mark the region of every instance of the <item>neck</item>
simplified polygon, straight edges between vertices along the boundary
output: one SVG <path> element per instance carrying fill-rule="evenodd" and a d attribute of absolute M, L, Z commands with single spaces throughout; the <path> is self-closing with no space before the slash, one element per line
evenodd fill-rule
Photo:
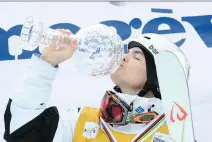
<path fill-rule="evenodd" d="M 142 89 L 138 88 L 140 89 L 125 88 L 123 87 L 121 88 L 122 92 L 123 93 L 133 95 L 137 95 L 140 91 Z M 147 92 L 144 96 L 144 97 L 149 98 L 153 98 L 154 96 L 152 92 L 153 91 L 151 91 Z"/>
<path fill-rule="evenodd" d="M 122 93 L 133 95 L 137 95 L 139 92 L 139 90 L 132 89 L 122 88 L 121 87 Z"/>
<path fill-rule="evenodd" d="M 151 91 L 147 92 L 144 96 L 144 97 L 149 98 L 153 98 L 154 96 L 152 92 L 153 91 Z"/>

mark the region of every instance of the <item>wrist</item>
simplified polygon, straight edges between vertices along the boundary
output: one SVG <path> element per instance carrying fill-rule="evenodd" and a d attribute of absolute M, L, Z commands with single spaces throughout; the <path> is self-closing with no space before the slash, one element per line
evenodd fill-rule
<path fill-rule="evenodd" d="M 54 58 L 53 60 L 52 58 L 41 55 L 40 58 L 50 64 L 54 67 L 57 67 L 58 65 L 58 64 L 55 60 L 54 62 Z"/>

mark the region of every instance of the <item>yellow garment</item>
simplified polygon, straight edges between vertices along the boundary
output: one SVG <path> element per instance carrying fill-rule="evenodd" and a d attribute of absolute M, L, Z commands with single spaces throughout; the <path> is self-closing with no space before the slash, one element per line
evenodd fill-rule
<path fill-rule="evenodd" d="M 100 115 L 100 109 L 95 108 L 83 107 L 81 111 L 76 125 L 73 142 L 110 142 L 110 140 L 108 136 L 103 129 L 99 128 L 95 138 L 87 138 L 84 136 L 83 136 L 85 124 L 91 122 L 93 122 L 97 124 L 98 125 L 100 125 L 100 118 L 99 113 Z M 137 134 L 127 134 L 110 129 L 110 130 L 117 141 L 118 142 L 130 142 L 134 139 Z M 161 125 L 157 131 L 158 132 L 165 134 L 168 134 L 168 128 L 166 124 Z M 148 137 L 145 141 L 142 141 L 142 139 L 139 140 L 142 142 L 151 142 L 151 141 L 153 137 L 154 133 Z M 87 131 L 92 131 L 90 130 L 85 130 Z"/>

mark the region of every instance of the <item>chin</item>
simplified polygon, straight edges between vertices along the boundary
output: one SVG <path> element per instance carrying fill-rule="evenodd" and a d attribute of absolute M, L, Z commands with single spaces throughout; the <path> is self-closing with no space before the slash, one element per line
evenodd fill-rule
<path fill-rule="evenodd" d="M 122 76 L 120 72 L 118 70 L 116 71 L 115 72 L 110 74 L 110 77 L 112 81 L 116 84 L 118 84 L 118 82 L 120 82 Z"/>

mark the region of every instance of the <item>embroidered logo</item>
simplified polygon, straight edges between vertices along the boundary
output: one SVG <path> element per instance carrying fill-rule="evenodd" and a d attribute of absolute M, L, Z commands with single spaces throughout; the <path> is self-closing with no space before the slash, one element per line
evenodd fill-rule
<path fill-rule="evenodd" d="M 94 138 L 97 136 L 98 131 L 100 127 L 99 125 L 93 122 L 86 122 L 84 127 L 83 136 L 89 139 Z"/>
<path fill-rule="evenodd" d="M 168 135 L 157 132 L 156 132 L 151 142 L 173 142 Z"/>
<path fill-rule="evenodd" d="M 139 114 L 144 112 L 144 110 L 140 105 L 139 107 L 134 110 Z"/>

